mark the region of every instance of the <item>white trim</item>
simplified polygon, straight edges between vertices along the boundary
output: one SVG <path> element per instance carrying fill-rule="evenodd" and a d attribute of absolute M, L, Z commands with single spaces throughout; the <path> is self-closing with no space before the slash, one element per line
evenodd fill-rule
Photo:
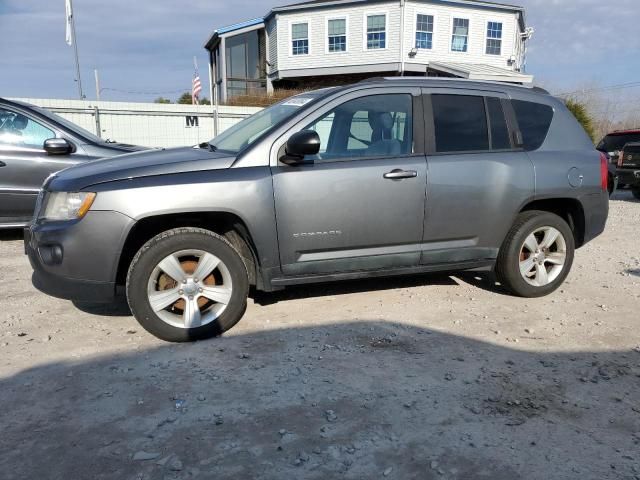
<path fill-rule="evenodd" d="M 469 55 L 471 50 L 472 30 L 471 28 L 472 24 L 471 17 L 460 15 L 452 14 L 450 18 L 448 45 L 448 49 L 449 53 L 456 54 L 465 55 Z M 461 51 L 453 50 L 453 35 L 454 19 L 468 20 L 467 44 L 467 49 L 465 52 Z"/>
<path fill-rule="evenodd" d="M 437 50 L 436 48 L 437 16 L 434 11 L 426 10 L 422 10 L 416 7 L 413 22 L 413 35 L 411 39 L 411 48 L 416 48 L 420 52 L 433 52 Z M 427 49 L 417 48 L 416 44 L 417 26 L 418 15 L 427 15 L 433 17 L 432 47 L 431 49 Z"/>
<path fill-rule="evenodd" d="M 338 55 L 348 53 L 350 48 L 350 36 L 349 17 L 348 13 L 343 15 L 337 15 L 325 16 L 324 45 L 325 43 L 325 53 L 329 55 Z M 344 51 L 337 51 L 331 52 L 329 49 L 329 38 L 328 25 L 330 20 L 345 20 L 345 41 L 346 43 Z"/>
<path fill-rule="evenodd" d="M 501 19 L 500 21 L 496 20 L 487 20 L 485 23 L 484 40 L 483 51 L 483 55 L 490 58 L 499 58 L 503 56 L 504 44 L 504 23 Z M 501 33 L 501 37 L 500 39 L 501 43 L 500 54 L 491 54 L 487 53 L 487 43 L 489 39 L 488 35 L 488 31 L 489 23 L 497 23 L 502 26 Z M 491 40 L 497 40 L 496 38 Z"/>
<path fill-rule="evenodd" d="M 375 52 L 384 51 L 389 48 L 390 35 L 389 34 L 389 11 L 381 11 L 367 11 L 363 12 L 363 23 L 362 27 L 363 35 L 363 52 Z M 367 20 L 369 16 L 374 16 L 378 15 L 385 15 L 385 48 L 368 49 L 367 46 L 368 22 Z"/>
<path fill-rule="evenodd" d="M 263 22 L 262 24 L 258 24 L 246 27 L 221 34 L 218 35 L 218 38 L 228 38 L 261 29 L 266 28 L 266 26 Z"/>
<path fill-rule="evenodd" d="M 310 56 L 312 52 L 311 37 L 311 22 L 308 18 L 306 19 L 297 19 L 288 21 L 288 37 L 287 41 L 288 57 L 293 58 L 306 57 Z M 293 25 L 298 25 L 300 24 L 307 24 L 307 30 L 308 52 L 307 54 L 293 54 L 293 46 L 292 29 Z"/>

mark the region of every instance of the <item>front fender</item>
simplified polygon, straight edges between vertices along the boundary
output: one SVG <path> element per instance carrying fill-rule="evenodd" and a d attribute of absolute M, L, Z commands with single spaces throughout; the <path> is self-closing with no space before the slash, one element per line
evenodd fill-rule
<path fill-rule="evenodd" d="M 116 211 L 133 219 L 137 222 L 149 217 L 180 214 L 221 212 L 232 214 L 240 218 L 247 228 L 255 246 L 262 268 L 271 268 L 279 266 L 272 181 L 269 167 L 254 167 L 184 173 L 115 181 L 88 188 L 98 194 L 92 211 Z"/>

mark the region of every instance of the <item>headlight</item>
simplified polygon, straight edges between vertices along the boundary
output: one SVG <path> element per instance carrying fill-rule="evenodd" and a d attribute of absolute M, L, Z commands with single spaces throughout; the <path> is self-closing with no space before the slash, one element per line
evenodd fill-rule
<path fill-rule="evenodd" d="M 80 219 L 85 216 L 91 207 L 96 197 L 96 193 L 84 192 L 77 192 L 73 193 L 65 192 L 51 192 L 46 196 L 44 208 L 41 210 L 40 219 L 53 220 L 69 220 Z"/>

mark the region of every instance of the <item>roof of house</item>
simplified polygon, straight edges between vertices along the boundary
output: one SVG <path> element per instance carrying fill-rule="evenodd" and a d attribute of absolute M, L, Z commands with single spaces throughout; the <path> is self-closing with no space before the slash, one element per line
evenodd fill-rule
<path fill-rule="evenodd" d="M 429 68 L 443 72 L 452 74 L 465 79 L 483 81 L 493 81 L 514 82 L 532 86 L 533 80 L 533 76 L 499 67 L 483 64 L 475 64 L 454 62 L 433 61 L 429 63 Z"/>
<path fill-rule="evenodd" d="M 308 1 L 298 2 L 273 8 L 276 10 L 281 8 L 315 6 L 327 3 L 329 4 L 344 3 L 352 3 L 354 0 L 306 0 Z M 523 10 L 524 8 L 520 6 L 495 2 L 480 0 L 467 0 L 463 3 L 485 4 L 489 6 L 509 7 L 515 10 Z M 366 0 L 358 0 L 361 1 L 368 1 Z"/>

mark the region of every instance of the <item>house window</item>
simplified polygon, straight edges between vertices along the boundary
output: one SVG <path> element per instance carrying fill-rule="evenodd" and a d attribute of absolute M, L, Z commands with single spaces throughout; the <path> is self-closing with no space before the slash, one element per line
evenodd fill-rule
<path fill-rule="evenodd" d="M 381 14 L 379 15 L 371 15 L 367 16 L 367 49 L 382 49 L 386 48 L 386 14 Z"/>
<path fill-rule="evenodd" d="M 457 52 L 466 52 L 468 51 L 469 19 L 455 18 L 453 20 L 453 24 L 452 43 L 451 50 Z"/>
<path fill-rule="evenodd" d="M 346 19 L 330 19 L 328 22 L 328 52 L 344 52 L 347 50 L 346 23 Z"/>
<path fill-rule="evenodd" d="M 502 37 L 502 30 L 503 24 L 499 22 L 488 22 L 487 31 L 486 50 L 486 54 L 493 55 L 501 55 Z"/>
<path fill-rule="evenodd" d="M 433 49 L 433 39 L 434 17 L 431 15 L 424 15 L 421 14 L 417 15 L 416 38 L 416 48 L 421 49 Z"/>
<path fill-rule="evenodd" d="M 309 51 L 308 24 L 309 23 L 299 23 L 295 24 L 292 24 L 291 31 L 292 29 L 292 55 L 307 55 Z"/>

